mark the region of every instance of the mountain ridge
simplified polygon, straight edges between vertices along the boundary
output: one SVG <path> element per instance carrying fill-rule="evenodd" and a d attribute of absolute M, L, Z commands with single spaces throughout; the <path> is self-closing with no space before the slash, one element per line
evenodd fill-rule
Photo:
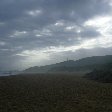
<path fill-rule="evenodd" d="M 95 56 L 83 58 L 75 61 L 73 60 L 69 60 L 54 64 L 42 66 L 38 67 L 40 66 L 37 66 L 31 67 L 23 71 L 23 73 L 41 73 L 56 72 L 69 72 L 80 71 L 84 71 L 88 70 L 86 71 L 90 70 L 90 71 L 97 68 L 101 67 L 105 64 L 112 63 L 112 55 L 108 55 L 104 56 Z"/>

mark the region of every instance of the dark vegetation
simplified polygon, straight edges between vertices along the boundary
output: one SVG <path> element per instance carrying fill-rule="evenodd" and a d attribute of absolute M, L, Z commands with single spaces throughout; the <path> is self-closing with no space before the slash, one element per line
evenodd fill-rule
<path fill-rule="evenodd" d="M 57 74 L 59 75 L 53 74 L 41 74 L 31 75 L 25 74 L 27 75 L 18 75 L 14 76 L 0 77 L 0 112 L 112 112 L 112 84 L 106 83 L 100 83 L 93 81 L 85 79 L 87 78 L 82 78 L 73 74 Z"/>
<path fill-rule="evenodd" d="M 101 67 L 94 70 L 86 75 L 85 77 L 89 79 L 95 80 L 100 82 L 111 83 L 112 83 L 112 63 L 108 63 L 110 64 L 106 64 Z"/>

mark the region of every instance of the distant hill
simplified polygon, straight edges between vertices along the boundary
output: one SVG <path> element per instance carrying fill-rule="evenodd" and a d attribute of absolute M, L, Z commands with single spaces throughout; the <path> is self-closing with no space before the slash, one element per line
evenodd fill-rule
<path fill-rule="evenodd" d="M 39 67 L 37 66 L 29 68 L 22 72 L 25 73 L 48 73 L 52 72 L 50 73 L 55 72 L 69 72 L 84 71 L 91 71 L 98 68 L 99 69 L 103 67 L 104 65 L 112 62 L 112 55 L 109 55 L 105 56 L 97 56 L 89 57 L 74 61 L 75 60 L 70 60 L 54 64 L 50 65 L 43 66 Z"/>

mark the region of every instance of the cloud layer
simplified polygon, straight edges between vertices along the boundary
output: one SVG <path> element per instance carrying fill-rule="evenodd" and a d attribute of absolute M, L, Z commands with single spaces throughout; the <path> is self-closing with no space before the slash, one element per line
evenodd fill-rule
<path fill-rule="evenodd" d="M 112 1 L 110 0 L 53 0 L 17 0 L 19 1 L 11 0 L 1 0 L 0 7 L 0 64 L 0 69 L 23 69 L 31 66 L 38 65 L 42 65 L 54 63 L 61 61 L 66 60 L 66 58 L 73 59 L 77 59 L 93 55 L 106 55 L 111 53 L 110 51 L 112 48 L 112 20 Z"/>

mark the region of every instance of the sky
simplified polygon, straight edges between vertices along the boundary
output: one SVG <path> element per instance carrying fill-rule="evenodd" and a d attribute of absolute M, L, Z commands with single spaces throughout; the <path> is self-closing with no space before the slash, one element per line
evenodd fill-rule
<path fill-rule="evenodd" d="M 75 60 L 86 57 L 91 56 L 112 55 L 112 0 L 0 0 L 0 70 L 22 70 L 32 66 L 41 66 L 50 64 L 55 63 L 69 59 Z"/>

